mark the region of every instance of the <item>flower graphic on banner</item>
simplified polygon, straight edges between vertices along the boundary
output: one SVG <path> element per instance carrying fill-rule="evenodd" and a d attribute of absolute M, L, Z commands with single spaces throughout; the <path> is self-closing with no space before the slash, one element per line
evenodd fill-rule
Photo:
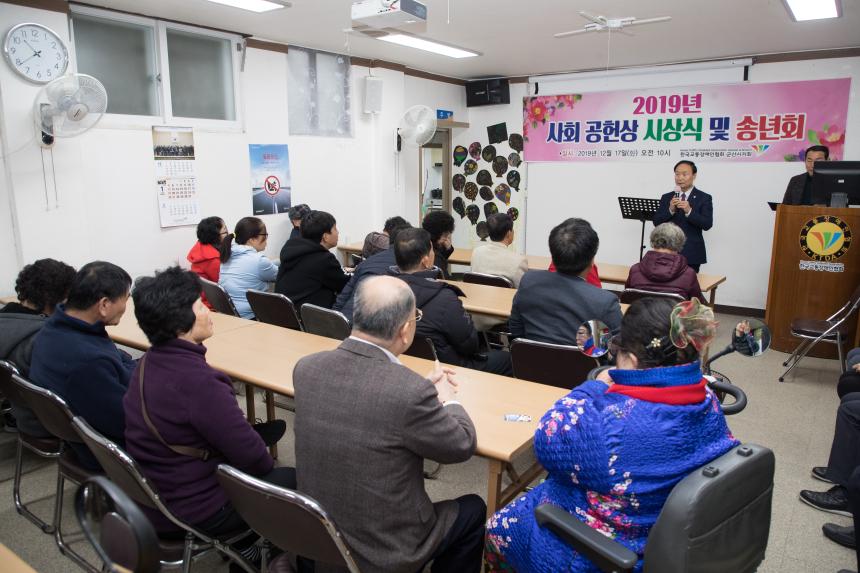
<path fill-rule="evenodd" d="M 845 139 L 845 128 L 837 125 L 829 124 L 824 124 L 820 130 L 810 129 L 807 132 L 807 140 L 810 145 L 826 145 L 829 149 L 829 160 L 840 160 Z M 801 148 L 796 155 L 792 155 L 788 154 L 784 156 L 785 161 L 805 161 L 805 148 Z"/>
<path fill-rule="evenodd" d="M 582 95 L 578 94 L 567 94 L 555 96 L 537 96 L 525 99 L 524 106 L 524 124 L 523 137 L 525 141 L 528 141 L 528 132 L 529 128 L 537 128 L 539 124 L 544 124 L 555 115 L 557 110 L 574 107 L 575 103 L 582 99 Z"/>

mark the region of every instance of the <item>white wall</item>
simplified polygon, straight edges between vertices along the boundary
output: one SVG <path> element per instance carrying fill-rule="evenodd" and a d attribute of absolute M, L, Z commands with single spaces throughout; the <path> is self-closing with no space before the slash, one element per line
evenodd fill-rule
<path fill-rule="evenodd" d="M 765 308 L 774 216 L 765 201 L 781 201 L 788 179 L 804 170 L 802 163 L 737 163 L 700 161 L 696 186 L 714 196 L 714 227 L 705 234 L 709 262 L 701 268 L 703 272 L 728 276 L 726 283 L 719 287 L 717 303 L 757 308 Z M 617 196 L 658 196 L 673 188 L 672 161 L 665 164 L 604 162 L 562 163 L 532 163 L 529 168 L 529 199 L 527 219 L 527 244 L 529 253 L 547 255 L 546 237 L 553 226 L 568 216 L 587 218 L 599 233 L 601 242 L 598 260 L 612 263 L 631 264 L 637 261 L 640 223 L 620 219 Z M 860 159 L 860 58 L 831 59 L 755 65 L 751 67 L 749 79 L 754 83 L 848 77 L 853 78 L 849 108 L 845 154 L 846 159 Z M 495 117 L 508 117 L 512 113 L 500 110 Z M 514 101 L 513 94 L 511 107 L 521 108 L 521 100 Z M 646 224 L 646 243 L 653 225 Z"/>
<path fill-rule="evenodd" d="M 202 213 L 222 216 L 231 227 L 242 217 L 251 215 L 248 144 L 288 143 L 291 163 L 292 201 L 334 213 L 344 242 L 361 240 L 369 230 L 380 228 L 385 218 L 398 214 L 414 220 L 417 209 L 417 150 L 410 184 L 394 150 L 396 125 L 406 106 L 418 103 L 454 110 L 461 119 L 466 112 L 463 87 L 405 76 L 402 72 L 374 68 L 373 75 L 384 78 L 383 111 L 377 115 L 363 114 L 363 78 L 369 70 L 352 66 L 353 138 L 289 136 L 287 105 L 287 55 L 249 48 L 241 79 L 245 122 L 244 131 L 222 132 L 195 130 L 196 164 Z M 22 151 L 4 159 L 0 176 L 0 264 L 0 295 L 11 294 L 19 265 L 43 257 L 59 258 L 77 267 L 96 258 L 118 263 L 136 277 L 183 259 L 195 240 L 195 227 L 160 229 L 154 190 L 154 170 L 150 126 L 113 128 L 104 123 L 79 137 L 57 141 L 53 149 L 59 200 L 59 207 L 46 209 L 41 152 L 34 141 Z M 0 125 L 6 150 L 15 150 L 33 136 L 32 105 L 40 87 L 19 80 L 6 65 L 0 65 Z M 0 30 L 21 22 L 40 22 L 52 28 L 68 42 L 68 23 L 64 14 L 0 3 Z M 267 254 L 276 257 L 290 229 L 287 215 L 264 216 L 270 236 Z"/>

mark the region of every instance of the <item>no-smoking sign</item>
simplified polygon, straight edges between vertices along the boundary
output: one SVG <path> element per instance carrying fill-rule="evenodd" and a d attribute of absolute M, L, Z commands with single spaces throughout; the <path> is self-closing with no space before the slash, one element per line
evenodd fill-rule
<path fill-rule="evenodd" d="M 266 193 L 273 197 L 278 194 L 281 185 L 279 180 L 275 175 L 271 175 L 265 178 L 264 185 L 264 189 Z"/>

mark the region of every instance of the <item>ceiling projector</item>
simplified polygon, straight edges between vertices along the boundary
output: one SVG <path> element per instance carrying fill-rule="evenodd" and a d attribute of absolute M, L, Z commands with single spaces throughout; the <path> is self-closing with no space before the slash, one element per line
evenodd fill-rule
<path fill-rule="evenodd" d="M 352 5 L 351 14 L 353 24 L 362 25 L 378 29 L 395 28 L 410 24 L 426 22 L 427 14 L 427 9 L 426 5 L 415 0 L 355 0 Z"/>

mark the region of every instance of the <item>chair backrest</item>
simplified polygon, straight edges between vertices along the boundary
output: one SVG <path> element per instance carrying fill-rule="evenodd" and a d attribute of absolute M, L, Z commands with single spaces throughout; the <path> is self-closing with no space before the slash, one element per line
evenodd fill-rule
<path fill-rule="evenodd" d="M 25 404 L 17 385 L 12 382 L 12 376 L 20 374 L 19 370 L 12 362 L 4 360 L 0 360 L 0 393 L 15 404 Z"/>
<path fill-rule="evenodd" d="M 75 417 L 72 421 L 72 426 L 79 436 L 78 440 L 83 441 L 101 465 L 109 479 L 121 488 L 124 493 L 139 504 L 155 509 L 161 509 L 161 503 L 154 487 L 143 475 L 138 465 L 125 451 L 91 427 L 82 417 Z"/>
<path fill-rule="evenodd" d="M 232 300 L 223 287 L 219 284 L 204 278 L 200 277 L 203 292 L 207 300 L 212 306 L 215 311 L 221 313 L 236 316 L 240 316 Z"/>
<path fill-rule="evenodd" d="M 31 383 L 17 374 L 12 374 L 11 379 L 23 403 L 30 407 L 43 427 L 52 435 L 67 442 L 81 443 L 81 439 L 72 427 L 71 422 L 73 415 L 65 401 L 55 393 Z"/>
<path fill-rule="evenodd" d="M 645 290 L 641 289 L 628 288 L 620 293 L 620 302 L 623 304 L 631 304 L 643 298 L 652 297 L 666 298 L 674 302 L 682 302 L 686 300 L 681 294 Z"/>
<path fill-rule="evenodd" d="M 516 339 L 511 343 L 510 350 L 514 377 L 540 383 L 568 389 L 572 389 L 586 380 L 589 372 L 599 364 L 594 358 L 582 353 L 578 347 L 536 341 L 525 339 Z"/>
<path fill-rule="evenodd" d="M 644 571 L 650 573 L 685 573 L 713 571 L 754 572 L 764 558 L 769 535 L 775 461 L 773 451 L 755 444 L 742 444 L 687 476 L 674 487 L 648 537 L 644 558 Z"/>
<path fill-rule="evenodd" d="M 220 464 L 217 471 L 217 478 L 234 508 L 252 529 L 281 549 L 318 562 L 340 567 L 345 567 L 352 573 L 359 571 L 341 534 L 324 509 L 313 499 L 296 491 L 276 486 L 250 476 L 228 465 Z"/>
<path fill-rule="evenodd" d="M 828 320 L 832 320 L 840 323 L 847 319 L 854 312 L 860 307 L 860 285 L 858 285 L 854 291 L 846 304 L 833 314 Z"/>
<path fill-rule="evenodd" d="M 299 316 L 293 303 L 289 298 L 282 294 L 251 290 L 247 290 L 247 299 L 254 314 L 259 321 L 269 324 L 295 330 L 303 330 Z"/>
<path fill-rule="evenodd" d="M 432 361 L 436 359 L 436 352 L 432 341 L 430 338 L 419 336 L 415 336 L 412 345 L 403 353 L 405 354 Z"/>
<path fill-rule="evenodd" d="M 350 335 L 351 329 L 350 323 L 343 313 L 315 305 L 306 303 L 301 308 L 301 317 L 306 332 L 339 340 L 344 340 Z"/>
<path fill-rule="evenodd" d="M 119 487 L 103 476 L 95 476 L 85 481 L 78 489 L 75 499 L 75 514 L 85 536 L 109 571 L 117 571 L 115 564 L 136 573 L 155 573 L 160 570 L 159 556 L 160 552 L 158 538 L 153 526 L 141 510 Z"/>
<path fill-rule="evenodd" d="M 463 282 L 470 283 L 481 284 L 490 286 L 494 286 L 506 288 L 514 288 L 513 282 L 506 277 L 496 275 L 473 272 L 465 272 L 463 275 Z"/>

